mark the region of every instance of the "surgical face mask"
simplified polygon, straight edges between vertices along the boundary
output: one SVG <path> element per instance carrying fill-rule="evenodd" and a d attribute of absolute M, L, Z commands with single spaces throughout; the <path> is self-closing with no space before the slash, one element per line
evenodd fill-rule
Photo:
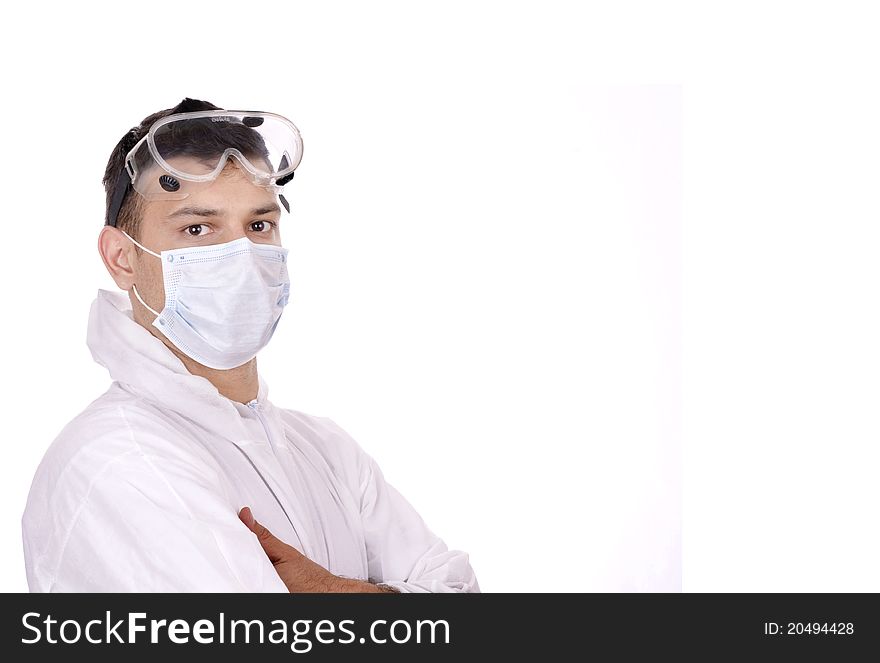
<path fill-rule="evenodd" d="M 227 243 L 165 250 L 158 254 L 148 249 L 122 231 L 135 244 L 162 261 L 165 301 L 162 311 L 158 312 L 145 303 L 134 285 L 134 292 L 140 302 L 157 317 L 151 323 L 182 352 L 199 363 L 214 369 L 230 369 L 241 365 L 252 359 L 271 340 L 289 296 L 289 279 L 287 269 L 287 249 L 276 245 L 255 243 L 245 237 Z"/>

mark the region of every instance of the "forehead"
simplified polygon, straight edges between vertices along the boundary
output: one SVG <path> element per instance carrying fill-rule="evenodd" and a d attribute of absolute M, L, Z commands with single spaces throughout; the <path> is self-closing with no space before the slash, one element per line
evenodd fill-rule
<path fill-rule="evenodd" d="M 248 173 L 241 168 L 234 159 L 229 159 L 224 168 L 213 181 L 201 183 L 182 182 L 182 191 L 186 191 L 188 197 L 178 200 L 155 200 L 145 201 L 144 216 L 163 221 L 180 209 L 192 207 L 211 209 L 218 213 L 213 216 L 235 218 L 252 214 L 257 210 L 266 210 L 271 207 L 276 208 L 280 213 L 275 194 L 268 189 L 253 183 Z M 175 157 L 167 160 L 176 168 L 198 172 L 192 169 L 199 164 L 198 160 L 191 157 Z"/>

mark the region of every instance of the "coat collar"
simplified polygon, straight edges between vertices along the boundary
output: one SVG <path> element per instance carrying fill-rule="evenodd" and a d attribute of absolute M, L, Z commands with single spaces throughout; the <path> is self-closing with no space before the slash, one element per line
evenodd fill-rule
<path fill-rule="evenodd" d="M 226 438 L 242 433 L 243 418 L 252 418 L 253 414 L 248 406 L 223 396 L 208 379 L 191 374 L 180 360 L 165 344 L 134 320 L 130 301 L 126 293 L 99 289 L 90 309 L 87 336 L 87 344 L 95 361 L 108 369 L 111 378 L 150 401 L 159 404 L 165 409 L 177 412 L 211 430 L 219 432 Z M 259 376 L 259 388 L 256 400 L 262 408 L 270 407 L 267 383 Z"/>

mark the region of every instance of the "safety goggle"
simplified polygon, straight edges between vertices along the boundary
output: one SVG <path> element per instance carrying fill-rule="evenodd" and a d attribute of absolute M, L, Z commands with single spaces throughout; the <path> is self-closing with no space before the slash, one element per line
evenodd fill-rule
<path fill-rule="evenodd" d="M 127 154 L 124 169 L 120 174 L 115 197 L 108 214 L 107 224 L 114 225 L 126 193 L 131 187 L 147 200 L 181 200 L 204 187 L 210 186 L 224 168 L 229 158 L 235 158 L 254 184 L 265 187 L 277 194 L 288 213 L 290 207 L 282 193 L 284 185 L 291 181 L 302 158 L 303 144 L 299 131 L 293 123 L 278 114 L 256 111 L 209 110 L 174 114 L 156 121 L 145 136 L 138 141 Z"/>

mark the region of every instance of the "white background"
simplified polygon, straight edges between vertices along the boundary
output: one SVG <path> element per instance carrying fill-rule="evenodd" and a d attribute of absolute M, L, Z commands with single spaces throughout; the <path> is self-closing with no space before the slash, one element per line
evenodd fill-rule
<path fill-rule="evenodd" d="M 302 129 L 305 147 L 283 236 L 291 252 L 292 302 L 260 364 L 275 404 L 333 417 L 355 437 L 450 546 L 468 550 L 484 591 L 880 590 L 877 467 L 880 317 L 875 304 L 880 96 L 875 85 L 878 43 L 869 3 L 613 3 L 286 3 L 250 4 L 214 2 L 159 7 L 15 6 L 2 26 L 4 159 L 0 163 L 7 240 L 3 255 L 5 460 L 0 466 L 0 589 L 25 591 L 19 521 L 34 468 L 59 429 L 107 387 L 106 371 L 92 362 L 84 343 L 87 310 L 97 287 L 113 288 L 94 247 L 104 214 L 101 174 L 114 142 L 145 115 L 191 95 L 223 106 L 272 110 L 288 116 Z"/>
<path fill-rule="evenodd" d="M 291 118 L 303 132 L 304 158 L 291 188 L 292 215 L 282 220 L 282 238 L 291 251 L 292 302 L 259 364 L 276 405 L 329 416 L 349 431 L 450 547 L 468 550 L 483 591 L 680 589 L 680 333 L 681 89 L 678 85 L 610 87 L 584 74 L 582 34 L 569 9 L 464 5 L 291 3 L 276 6 L 208 3 L 198 10 L 183 2 L 166 11 L 136 11 L 110 24 L 69 32 L 83 8 L 56 8 L 46 33 L 34 14 L 19 30 L 36 41 L 19 40 L 21 68 L 11 71 L 17 95 L 5 121 L 23 130 L 9 132 L 9 229 L 25 241 L 4 264 L 8 310 L 18 312 L 5 334 L 9 365 L 9 462 L 4 463 L 3 587 L 24 590 L 19 520 L 31 478 L 44 450 L 65 423 L 108 387 L 107 372 L 92 361 L 84 342 L 88 309 L 98 287 L 115 288 L 95 249 L 104 211 L 100 180 L 111 149 L 122 134 L 146 115 L 191 95 L 225 107 L 274 110 Z"/>

